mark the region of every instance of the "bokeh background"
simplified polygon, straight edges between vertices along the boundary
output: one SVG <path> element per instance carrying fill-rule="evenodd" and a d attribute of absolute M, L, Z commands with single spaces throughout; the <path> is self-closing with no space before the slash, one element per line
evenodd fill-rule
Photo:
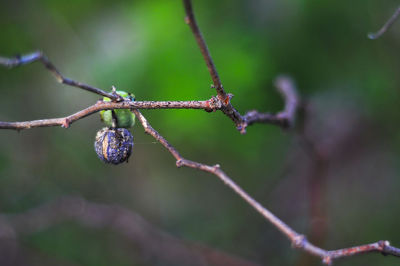
<path fill-rule="evenodd" d="M 142 110 L 150 123 L 187 158 L 209 164 L 219 163 L 232 178 L 253 196 L 296 230 L 308 235 L 312 241 L 330 250 L 388 238 L 393 245 L 400 245 L 399 219 L 400 189 L 399 149 L 400 21 L 379 40 L 368 40 L 367 33 L 378 29 L 392 15 L 399 1 L 356 0 L 298 1 L 283 0 L 194 1 L 194 9 L 226 90 L 236 96 L 231 101 L 241 113 L 251 109 L 278 112 L 284 103 L 272 85 L 276 76 L 283 73 L 292 76 L 305 103 L 295 129 L 287 132 L 270 125 L 249 126 L 247 135 L 240 135 L 229 119 L 221 114 L 192 110 Z M 139 215 L 159 233 L 171 236 L 163 245 L 156 246 L 158 236 L 146 235 L 147 242 L 129 238 L 120 227 L 98 227 L 68 219 L 31 232 L 22 229 L 11 236 L 2 229 L 3 247 L 0 260 L 5 265 L 230 265 L 222 260 L 208 261 L 209 255 L 220 252 L 241 265 L 318 265 L 320 261 L 291 248 L 288 240 L 214 176 L 191 169 L 176 169 L 173 157 L 150 137 L 144 134 L 140 123 L 133 129 L 135 148 L 129 163 L 117 166 L 102 164 L 93 150 L 94 135 L 102 126 L 98 114 L 74 123 L 70 128 L 39 128 L 20 132 L 4 130 L 0 132 L 0 210 L 7 218 L 66 196 L 79 197 L 93 203 L 120 207 L 129 212 Z M 96 1 L 90 0 L 54 1 L 0 0 L 0 56 L 12 56 L 42 49 L 65 76 L 106 90 L 113 86 L 134 93 L 138 100 L 186 100 L 207 99 L 216 93 L 210 88 L 211 80 L 190 30 L 184 22 L 184 13 L 181 1 Z M 19 121 L 66 116 L 95 103 L 100 97 L 78 89 L 58 84 L 52 75 L 37 63 L 13 69 L 0 68 L 0 121 Z M 399 259 L 370 254 L 338 261 L 336 265 L 398 265 Z M 193 251 L 204 250 L 204 262 L 194 258 L 183 262 L 186 244 Z M 175 252 L 164 253 L 169 242 L 183 241 Z M 44 217 L 32 223 L 47 223 Z"/>

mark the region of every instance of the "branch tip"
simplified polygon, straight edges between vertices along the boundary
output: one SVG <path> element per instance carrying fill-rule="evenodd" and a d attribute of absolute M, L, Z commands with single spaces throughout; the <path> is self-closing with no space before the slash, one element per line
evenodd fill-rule
<path fill-rule="evenodd" d="M 370 33 L 368 34 L 368 38 L 374 40 L 380 38 L 395 22 L 398 18 L 400 14 L 400 5 L 393 14 L 383 26 L 375 33 Z"/>

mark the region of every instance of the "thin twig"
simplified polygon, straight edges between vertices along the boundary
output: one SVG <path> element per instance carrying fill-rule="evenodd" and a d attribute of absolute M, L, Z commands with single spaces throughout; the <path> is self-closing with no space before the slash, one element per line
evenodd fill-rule
<path fill-rule="evenodd" d="M 190 0 L 184 0 L 183 2 L 186 14 L 185 21 L 190 27 L 194 35 L 207 66 L 213 81 L 213 84 L 216 90 L 218 95 L 222 101 L 226 99 L 227 95 L 223 88 L 220 78 L 217 71 L 210 53 L 206 43 L 198 26 L 193 12 L 192 5 Z"/>
<path fill-rule="evenodd" d="M 185 21 L 190 27 L 193 33 L 202 54 L 208 68 L 210 74 L 213 81 L 213 86 L 217 90 L 217 95 L 222 104 L 221 111 L 231 119 L 235 124 L 238 130 L 243 134 L 245 133 L 245 122 L 244 118 L 240 114 L 232 105 L 230 101 L 233 96 L 232 94 L 227 94 L 224 89 L 213 61 L 204 38 L 197 24 L 193 11 L 192 4 L 190 0 L 183 0 L 186 16 Z"/>
<path fill-rule="evenodd" d="M 59 199 L 21 213 L 15 214 L 0 214 L 0 242 L 7 238 L 34 233 L 47 229 L 52 226 L 69 221 L 73 221 L 84 226 L 97 229 L 106 228 L 110 229 L 119 234 L 136 246 L 144 253 L 144 257 L 155 259 L 171 265 L 197 265 L 195 266 L 216 265 L 257 266 L 257 264 L 211 248 L 177 238 L 153 226 L 135 212 L 116 205 L 102 204 L 90 202 L 80 197 L 63 197 Z M 7 235 L 3 233 L 8 230 Z"/>
<path fill-rule="evenodd" d="M 347 248 L 343 249 L 330 251 L 322 249 L 310 243 L 304 235 L 298 233 L 263 206 L 253 198 L 230 178 L 225 172 L 223 172 L 218 164 L 211 166 L 188 160 L 181 156 L 179 152 L 162 136 L 148 123 L 147 119 L 143 116 L 139 110 L 132 110 L 143 126 L 145 132 L 153 137 L 163 145 L 172 155 L 176 160 L 177 167 L 185 166 L 191 168 L 197 169 L 206 172 L 210 173 L 216 176 L 246 202 L 287 237 L 295 248 L 301 249 L 313 255 L 321 258 L 325 264 L 330 265 L 334 259 L 351 256 L 358 254 L 372 252 L 379 252 L 385 255 L 391 255 L 400 257 L 400 249 L 390 246 L 389 241 L 379 241 L 375 243 Z"/>
<path fill-rule="evenodd" d="M 176 160 L 177 167 L 180 167 L 184 166 L 201 170 L 215 175 L 219 178 L 228 186 L 272 223 L 280 230 L 286 235 L 290 236 L 290 238 L 294 238 L 298 235 L 290 227 L 280 220 L 269 211 L 263 207 L 233 181 L 221 170 L 219 164 L 211 166 L 188 160 L 181 156 L 179 152 L 162 136 L 149 124 L 147 120 L 142 114 L 139 110 L 133 110 L 133 112 L 136 116 L 143 126 L 145 132 L 153 137 L 163 145 L 173 156 Z"/>
<path fill-rule="evenodd" d="M 243 116 L 234 108 L 230 101 L 233 96 L 232 94 L 226 93 L 223 87 L 214 63 L 203 36 L 197 24 L 193 10 L 191 0 L 183 0 L 186 15 L 185 22 L 190 26 L 207 66 L 217 92 L 218 98 L 221 102 L 222 105 L 220 110 L 234 122 L 238 130 L 245 135 L 247 126 L 256 123 L 269 123 L 284 127 L 289 127 L 293 125 L 298 103 L 297 94 L 294 88 L 293 82 L 284 77 L 276 82 L 277 86 L 281 92 L 285 99 L 285 110 L 282 112 L 276 115 L 269 113 L 261 113 L 257 111 L 251 111 Z"/>
<path fill-rule="evenodd" d="M 399 16 L 400 14 L 400 6 L 399 6 L 389 20 L 384 24 L 380 30 L 375 33 L 370 33 L 368 34 L 368 38 L 372 39 L 376 39 L 380 37 L 392 26 Z"/>
<path fill-rule="evenodd" d="M 286 76 L 280 76 L 275 80 L 275 85 L 282 96 L 284 98 L 285 104 L 284 110 L 277 114 L 265 113 L 261 113 L 255 110 L 249 111 L 245 115 L 246 126 L 251 125 L 255 123 L 269 123 L 278 125 L 285 128 L 289 127 L 293 127 L 295 122 L 296 112 L 299 106 L 300 101 L 294 83 L 292 79 Z"/>
<path fill-rule="evenodd" d="M 37 61 L 41 62 L 56 78 L 58 82 L 71 86 L 77 87 L 82 89 L 88 91 L 104 96 L 117 101 L 124 99 L 117 94 L 108 93 L 98 88 L 82 83 L 72 80 L 63 76 L 57 69 L 43 53 L 39 51 L 37 51 L 30 54 L 14 57 L 16 58 L 8 58 L 0 57 L 0 65 L 2 65 L 11 68 L 31 63 Z"/>

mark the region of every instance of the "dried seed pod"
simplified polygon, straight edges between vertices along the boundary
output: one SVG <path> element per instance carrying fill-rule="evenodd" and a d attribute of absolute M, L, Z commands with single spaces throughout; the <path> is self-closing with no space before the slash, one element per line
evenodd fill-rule
<path fill-rule="evenodd" d="M 109 128 L 105 127 L 97 132 L 95 141 L 94 146 L 95 146 L 95 150 L 99 158 L 106 163 L 111 163 L 116 165 L 121 163 L 127 161 L 132 152 L 133 142 L 133 137 L 131 133 L 127 129 L 123 128 Z"/>

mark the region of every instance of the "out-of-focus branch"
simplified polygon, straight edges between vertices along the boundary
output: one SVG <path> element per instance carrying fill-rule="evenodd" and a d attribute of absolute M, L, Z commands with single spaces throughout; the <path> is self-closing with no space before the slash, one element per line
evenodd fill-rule
<path fill-rule="evenodd" d="M 379 241 L 375 243 L 358 246 L 337 250 L 325 250 L 309 242 L 304 235 L 298 233 L 263 206 L 252 197 L 238 185 L 224 172 L 223 172 L 218 164 L 211 166 L 188 160 L 181 156 L 179 152 L 162 136 L 148 123 L 147 119 L 143 116 L 139 110 L 132 110 L 135 114 L 143 126 L 146 133 L 152 136 L 164 146 L 173 156 L 176 160 L 177 167 L 185 166 L 191 168 L 197 169 L 206 172 L 210 173 L 216 176 L 240 197 L 245 201 L 253 208 L 287 237 L 295 248 L 301 249 L 315 256 L 320 257 L 325 264 L 330 265 L 334 259 L 352 256 L 357 254 L 373 252 L 379 252 L 385 255 L 391 255 L 400 257 L 400 249 L 389 245 L 391 244 L 387 241 Z"/>
<path fill-rule="evenodd" d="M 112 93 L 108 93 L 98 88 L 79 82 L 70 79 L 63 76 L 57 69 L 43 53 L 39 51 L 29 54 L 21 56 L 17 56 L 16 58 L 8 58 L 0 57 L 0 64 L 10 68 L 31 63 L 37 61 L 41 62 L 56 78 L 58 82 L 71 86 L 77 87 L 109 98 L 114 100 L 119 101 L 123 100 L 123 98 L 117 94 Z"/>
<path fill-rule="evenodd" d="M 129 210 L 116 205 L 112 205 L 93 203 L 89 202 L 82 198 L 76 197 L 65 197 L 43 205 L 22 213 L 10 215 L 11 214 L 0 214 L 0 227 L 2 232 L 6 228 L 10 231 L 7 237 L 35 233 L 64 222 L 69 221 L 73 221 L 85 226 L 92 228 L 108 228 L 116 232 L 127 239 L 144 253 L 144 257 L 151 258 L 176 265 L 197 265 L 201 266 L 210 265 L 217 265 L 256 266 L 257 264 L 202 245 L 188 242 L 177 238 L 162 231 L 150 224 L 137 214 Z M 6 235 L 0 234 L 0 239 Z"/>
<path fill-rule="evenodd" d="M 299 141 L 310 160 L 306 176 L 307 176 L 309 205 L 310 227 L 308 230 L 308 236 L 310 240 L 317 245 L 324 245 L 328 229 L 327 218 L 328 210 L 324 207 L 326 191 L 327 169 L 329 164 L 330 158 L 319 150 L 317 138 L 308 135 L 308 130 L 306 128 L 310 123 L 309 119 L 311 118 L 310 108 L 306 103 L 302 107 L 303 117 L 302 126 L 298 133 Z M 312 264 L 311 257 L 305 252 L 299 259 L 297 266 L 304 266 L 317 265 L 316 263 Z M 299 164 L 304 164 L 300 160 Z"/>
<path fill-rule="evenodd" d="M 245 114 L 245 118 L 246 126 L 256 123 L 270 123 L 278 125 L 285 128 L 294 126 L 296 116 L 296 112 L 299 106 L 300 101 L 294 83 L 292 79 L 286 76 L 281 76 L 276 79 L 275 84 L 278 90 L 284 98 L 285 104 L 284 110 L 276 114 L 266 113 L 261 113 L 255 110 L 250 111 Z"/>
<path fill-rule="evenodd" d="M 368 36 L 371 39 L 376 39 L 380 37 L 392 26 L 399 16 L 400 14 L 400 6 L 399 6 L 389 20 L 382 26 L 380 30 L 375 33 L 369 33 Z"/>

